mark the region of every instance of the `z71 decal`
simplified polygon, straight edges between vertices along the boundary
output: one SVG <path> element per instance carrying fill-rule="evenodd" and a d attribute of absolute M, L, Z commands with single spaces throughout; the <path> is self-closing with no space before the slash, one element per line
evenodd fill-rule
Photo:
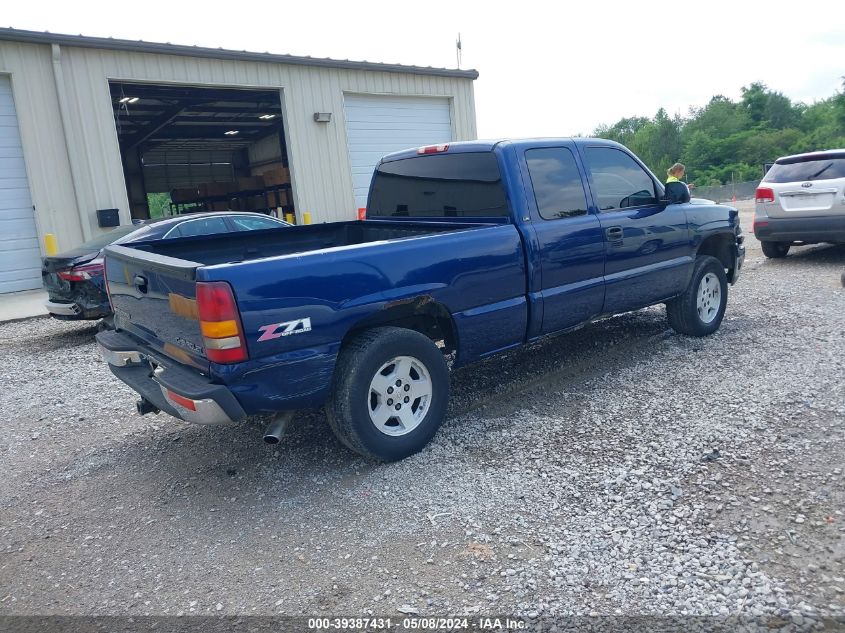
<path fill-rule="evenodd" d="M 261 336 L 257 339 L 260 342 L 275 339 L 282 337 L 311 331 L 311 317 L 275 324 L 271 324 L 259 327 L 259 331 L 263 332 Z"/>

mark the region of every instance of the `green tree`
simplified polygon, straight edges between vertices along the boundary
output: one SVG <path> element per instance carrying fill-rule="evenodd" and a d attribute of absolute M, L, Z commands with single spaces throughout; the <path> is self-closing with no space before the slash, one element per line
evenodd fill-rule
<path fill-rule="evenodd" d="M 741 90 L 742 97 L 741 102 L 743 108 L 753 125 L 759 125 L 764 122 L 766 114 L 766 108 L 768 101 L 768 93 L 766 85 L 760 82 L 754 82 L 747 87 L 743 86 Z"/>
<path fill-rule="evenodd" d="M 160 218 L 170 215 L 170 206 L 171 201 L 170 194 L 165 192 L 166 193 L 147 193 L 147 200 L 151 218 Z"/>
<path fill-rule="evenodd" d="M 594 135 L 620 142 L 636 152 L 656 174 L 662 175 L 670 164 L 677 160 L 686 163 L 688 179 L 700 185 L 760 178 L 763 164 L 784 155 L 822 149 L 845 147 L 845 77 L 842 77 L 842 88 L 829 98 L 810 104 L 794 103 L 782 93 L 771 90 L 762 82 L 753 82 L 743 87 L 740 101 L 734 101 L 722 95 L 716 95 L 703 107 L 691 108 L 686 118 L 670 117 L 662 107 L 653 117 L 626 117 L 611 125 L 599 126 Z"/>

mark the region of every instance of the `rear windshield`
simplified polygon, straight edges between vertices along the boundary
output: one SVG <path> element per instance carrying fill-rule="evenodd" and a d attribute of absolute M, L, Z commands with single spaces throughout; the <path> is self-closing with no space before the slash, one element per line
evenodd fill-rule
<path fill-rule="evenodd" d="M 806 181 L 845 178 L 845 156 L 841 155 L 826 157 L 814 157 L 810 159 L 791 160 L 787 163 L 775 163 L 766 174 L 763 181 L 773 183 L 801 182 Z"/>
<path fill-rule="evenodd" d="M 508 215 L 508 205 L 496 156 L 490 152 L 428 155 L 385 163 L 379 166 L 375 173 L 367 209 L 368 217 L 388 216 L 393 217 L 495 217 Z"/>

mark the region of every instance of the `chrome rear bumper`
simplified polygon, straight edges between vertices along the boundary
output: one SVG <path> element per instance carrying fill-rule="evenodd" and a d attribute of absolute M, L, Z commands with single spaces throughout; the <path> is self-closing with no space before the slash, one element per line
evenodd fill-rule
<path fill-rule="evenodd" d="M 49 300 L 44 302 L 44 304 L 49 313 L 64 316 L 77 316 L 82 313 L 82 309 L 75 303 L 62 303 L 50 301 Z"/>
<path fill-rule="evenodd" d="M 235 397 L 226 386 L 212 383 L 210 379 L 196 370 L 182 365 L 171 359 L 160 358 L 141 349 L 132 349 L 134 341 L 121 332 L 105 331 L 97 335 L 98 349 L 113 373 L 156 409 L 188 422 L 211 425 L 231 425 L 246 415 Z"/>

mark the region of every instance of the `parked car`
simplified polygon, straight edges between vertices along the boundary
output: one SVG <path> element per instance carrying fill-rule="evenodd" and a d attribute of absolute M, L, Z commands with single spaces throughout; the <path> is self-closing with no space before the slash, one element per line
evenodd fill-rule
<path fill-rule="evenodd" d="M 818 243 L 845 243 L 845 149 L 807 153 L 779 158 L 767 172 L 756 191 L 756 200 L 753 233 L 761 242 L 763 253 L 770 258 L 781 258 L 786 256 L 792 245 Z"/>
<path fill-rule="evenodd" d="M 109 244 L 123 244 L 139 241 L 144 241 L 272 228 L 291 225 L 283 221 L 260 213 L 219 212 L 190 214 L 164 219 L 149 220 L 138 224 L 120 226 L 75 248 L 56 255 L 42 258 L 42 282 L 49 295 L 45 305 L 52 317 L 63 320 L 101 319 L 112 314 L 104 284 L 102 249 Z"/>
<path fill-rule="evenodd" d="M 473 141 L 408 150 L 387 156 L 378 164 L 371 184 L 365 220 L 295 227 L 285 231 L 116 245 L 105 248 L 107 281 L 115 312 L 115 330 L 97 334 L 100 350 L 114 374 L 142 396 L 136 405 L 141 413 L 162 411 L 188 422 L 231 423 L 249 415 L 325 406 L 330 426 L 345 445 L 372 459 L 397 460 L 420 450 L 431 440 L 445 416 L 449 389 L 448 354 L 456 368 L 582 325 L 596 318 L 665 302 L 670 326 L 684 335 L 705 336 L 718 330 L 726 309 L 729 283 L 736 282 L 746 254 L 736 209 L 713 204 L 667 204 L 661 182 L 624 146 L 600 139 L 551 139 L 491 142 Z M 279 441 L 279 426 L 271 423 L 264 439 Z"/>

